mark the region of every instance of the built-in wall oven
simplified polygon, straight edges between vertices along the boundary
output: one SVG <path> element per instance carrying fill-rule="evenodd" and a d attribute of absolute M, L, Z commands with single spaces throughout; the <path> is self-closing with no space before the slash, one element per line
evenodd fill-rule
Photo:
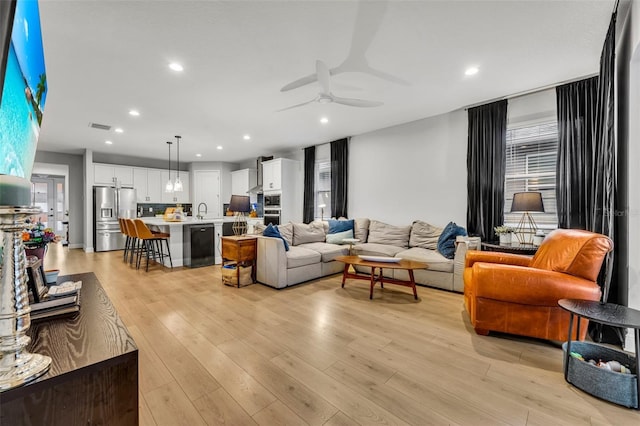
<path fill-rule="evenodd" d="M 267 225 L 270 223 L 273 225 L 280 225 L 281 221 L 281 209 L 265 208 L 264 211 L 264 224 Z"/>

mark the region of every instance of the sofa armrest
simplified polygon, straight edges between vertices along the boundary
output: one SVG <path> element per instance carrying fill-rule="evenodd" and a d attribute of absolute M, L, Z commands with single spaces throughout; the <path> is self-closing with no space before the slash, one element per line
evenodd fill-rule
<path fill-rule="evenodd" d="M 578 277 L 563 273 L 552 271 L 520 266 L 477 262 L 473 265 L 471 278 L 475 297 L 528 305 L 557 306 L 557 301 L 564 298 L 591 300 L 595 301 L 600 300 L 600 289 L 597 283 Z"/>
<path fill-rule="evenodd" d="M 257 245 L 256 274 L 256 278 L 258 282 L 277 288 L 282 288 L 287 286 L 287 256 L 282 239 L 273 237 L 258 236 Z"/>
<path fill-rule="evenodd" d="M 523 266 L 529 266 L 532 258 L 530 256 L 500 252 L 477 251 L 473 250 L 467 252 L 465 260 L 465 267 L 472 267 L 477 262 L 500 264 Z"/>
<path fill-rule="evenodd" d="M 455 244 L 456 245 L 456 249 L 454 257 L 454 266 L 453 289 L 454 291 L 463 293 L 464 289 L 464 285 L 463 276 L 465 264 L 466 253 L 470 250 L 479 250 L 481 246 L 481 241 L 479 237 L 475 237 L 457 236 Z"/>

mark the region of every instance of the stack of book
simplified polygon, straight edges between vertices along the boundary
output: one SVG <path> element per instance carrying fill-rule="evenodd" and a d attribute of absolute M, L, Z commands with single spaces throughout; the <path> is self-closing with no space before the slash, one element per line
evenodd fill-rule
<path fill-rule="evenodd" d="M 40 302 L 30 304 L 31 310 L 31 320 L 36 321 L 53 317 L 75 315 L 80 309 L 80 293 L 82 281 L 75 282 L 69 281 L 59 285 L 49 287 L 47 294 Z"/>

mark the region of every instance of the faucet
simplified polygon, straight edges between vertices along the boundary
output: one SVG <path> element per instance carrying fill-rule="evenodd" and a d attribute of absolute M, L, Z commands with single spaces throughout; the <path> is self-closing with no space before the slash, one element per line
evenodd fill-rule
<path fill-rule="evenodd" d="M 197 208 L 197 213 L 196 217 L 201 220 L 202 220 L 204 216 L 201 213 L 201 206 L 204 206 L 204 214 L 207 214 L 208 212 L 208 208 L 205 202 L 200 202 Z"/>

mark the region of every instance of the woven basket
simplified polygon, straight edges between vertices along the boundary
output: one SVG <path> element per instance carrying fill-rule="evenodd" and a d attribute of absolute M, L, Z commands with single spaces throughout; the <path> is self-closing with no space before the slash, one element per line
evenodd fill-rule
<path fill-rule="evenodd" d="M 638 408 L 637 379 L 635 374 L 620 373 L 597 367 L 586 362 L 570 356 L 567 380 L 576 387 L 592 395 L 617 404 L 632 408 Z M 571 341 L 571 351 L 581 354 L 585 360 L 594 359 L 597 363 L 600 359 L 605 362 L 615 360 L 635 371 L 636 365 L 636 358 L 624 352 L 607 347 L 587 342 Z M 567 342 L 562 345 L 566 363 L 566 352 Z"/>
<path fill-rule="evenodd" d="M 222 280 L 223 284 L 233 286 L 238 286 L 236 267 L 238 267 L 234 264 L 224 265 L 221 269 L 222 273 Z M 240 286 L 248 285 L 253 283 L 251 274 L 252 266 L 240 266 L 240 271 L 239 282 Z"/>

